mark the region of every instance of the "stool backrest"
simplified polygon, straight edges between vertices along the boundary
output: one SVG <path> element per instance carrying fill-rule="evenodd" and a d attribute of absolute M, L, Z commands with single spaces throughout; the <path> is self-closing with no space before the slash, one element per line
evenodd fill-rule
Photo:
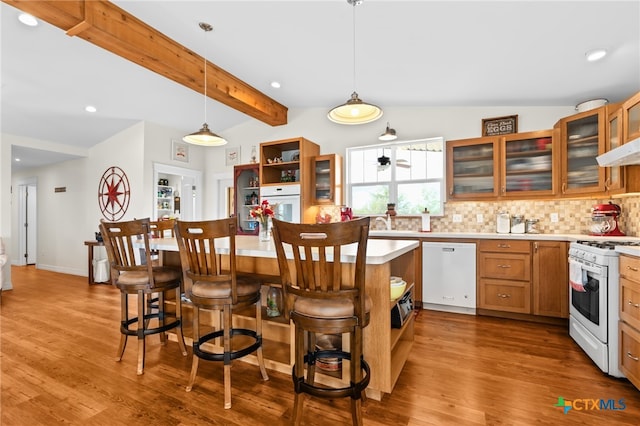
<path fill-rule="evenodd" d="M 321 299 L 349 297 L 353 300 L 355 315 L 360 319 L 364 318 L 364 303 L 366 256 L 370 219 L 366 217 L 350 221 L 322 224 L 296 224 L 273 219 L 273 235 L 283 287 L 288 304 L 287 311 L 289 311 L 290 295 Z M 341 259 L 344 245 L 356 245 L 356 257 L 354 263 L 343 263 Z M 293 258 L 293 268 L 290 267 L 286 246 L 290 246 Z"/>
<path fill-rule="evenodd" d="M 149 275 L 148 279 L 151 287 L 154 287 L 153 268 L 149 241 L 150 227 L 150 218 L 143 218 L 130 221 L 116 222 L 109 222 L 102 219 L 100 225 L 100 229 L 103 239 L 111 269 L 111 275 L 112 283 L 115 285 L 120 273 L 135 272 L 145 272 Z M 133 245 L 135 240 L 144 242 L 144 250 L 140 250 Z"/>
<path fill-rule="evenodd" d="M 237 303 L 236 278 L 235 244 L 236 226 L 237 218 L 227 218 L 218 220 L 200 221 L 177 221 L 175 227 L 176 237 L 180 255 L 185 287 L 190 287 L 188 283 L 195 281 L 204 281 L 226 283 L 231 283 L 231 298 L 233 303 Z M 229 238 L 229 264 L 228 269 L 224 269 L 220 257 L 215 248 L 215 241 L 222 238 Z"/>
<path fill-rule="evenodd" d="M 154 221 L 150 222 L 151 232 L 152 237 L 156 238 L 175 237 L 174 229 L 176 220 L 174 219 L 168 219 L 166 220 L 162 220 Z"/>

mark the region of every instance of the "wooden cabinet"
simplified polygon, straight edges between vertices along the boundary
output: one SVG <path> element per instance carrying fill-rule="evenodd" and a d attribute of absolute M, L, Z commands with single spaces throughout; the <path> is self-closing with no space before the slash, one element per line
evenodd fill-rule
<path fill-rule="evenodd" d="M 596 157 L 605 152 L 606 147 L 605 140 L 605 128 L 607 121 L 607 106 L 598 108 L 561 119 L 558 124 L 560 129 L 561 147 L 561 194 L 566 195 L 593 193 L 603 193 L 605 189 L 605 168 L 599 167 Z"/>
<path fill-rule="evenodd" d="M 620 292 L 619 353 L 620 369 L 625 375 L 636 387 L 640 389 L 640 258 L 623 254 L 620 257 Z"/>
<path fill-rule="evenodd" d="M 501 140 L 500 173 L 500 196 L 524 197 L 539 196 L 550 196 L 556 193 L 557 179 L 556 156 L 554 130 L 539 131 L 506 135 Z"/>
<path fill-rule="evenodd" d="M 499 137 L 485 137 L 452 141 L 448 141 L 446 146 L 448 195 L 450 199 L 473 199 L 494 198 L 498 196 L 499 186 Z"/>
<path fill-rule="evenodd" d="M 623 103 L 621 108 L 622 112 L 623 130 L 622 136 L 625 143 L 631 141 L 640 137 L 640 92 L 638 92 Z"/>
<path fill-rule="evenodd" d="M 568 243 L 563 241 L 533 241 L 532 260 L 532 288 L 533 314 L 552 317 L 569 318 L 568 264 L 567 258 L 568 252 Z"/>
<path fill-rule="evenodd" d="M 479 267 L 479 297 L 478 307 L 484 309 L 529 314 L 531 310 L 531 264 L 530 245 L 529 241 L 497 240 L 480 240 L 479 245 L 478 263 Z"/>
<path fill-rule="evenodd" d="M 313 142 L 301 137 L 290 139 L 260 143 L 260 186 L 267 186 L 300 185 L 300 208 L 303 223 L 315 223 L 317 210 L 314 206 L 313 196 L 314 192 L 312 185 L 313 158 L 319 155 L 319 146 Z"/>
<path fill-rule="evenodd" d="M 246 165 L 238 165 L 234 166 L 234 206 L 233 213 L 237 220 L 237 234 L 242 235 L 258 235 L 259 227 L 257 219 L 251 217 L 250 211 L 258 206 L 259 202 L 259 164 L 248 164 Z"/>
<path fill-rule="evenodd" d="M 312 169 L 312 187 L 313 204 L 326 205 L 341 205 L 343 194 L 342 169 L 342 157 L 337 154 L 328 154 L 314 157 Z"/>
<path fill-rule="evenodd" d="M 557 193 L 558 167 L 559 157 L 555 148 L 560 131 L 548 130 L 513 134 L 500 137 L 488 137 L 451 141 L 447 142 L 447 177 L 449 197 L 455 199 L 508 198 L 529 198 L 539 196 L 551 196 Z"/>
<path fill-rule="evenodd" d="M 622 137 L 623 133 L 623 129 L 622 108 L 612 108 L 612 109 L 608 116 L 605 141 L 606 151 L 609 151 L 622 145 L 623 141 Z M 613 166 L 611 167 L 606 167 L 605 174 L 606 178 L 605 183 L 605 190 L 611 192 L 621 192 L 624 188 L 624 168 L 621 166 Z"/>

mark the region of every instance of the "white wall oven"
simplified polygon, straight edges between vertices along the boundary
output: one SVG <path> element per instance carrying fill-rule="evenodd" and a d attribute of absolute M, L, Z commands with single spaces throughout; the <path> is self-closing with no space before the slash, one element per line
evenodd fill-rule
<path fill-rule="evenodd" d="M 267 200 L 274 208 L 275 215 L 277 219 L 289 222 L 297 223 L 301 223 L 301 188 L 299 183 L 292 185 L 270 186 L 260 186 L 260 202 Z"/>
<path fill-rule="evenodd" d="M 618 350 L 619 290 L 619 261 L 618 254 L 614 249 L 616 245 L 638 244 L 637 242 L 623 241 L 599 241 L 578 241 L 570 244 L 569 255 L 570 319 L 569 318 L 570 335 L 603 372 L 616 377 L 624 377 L 619 369 Z"/>

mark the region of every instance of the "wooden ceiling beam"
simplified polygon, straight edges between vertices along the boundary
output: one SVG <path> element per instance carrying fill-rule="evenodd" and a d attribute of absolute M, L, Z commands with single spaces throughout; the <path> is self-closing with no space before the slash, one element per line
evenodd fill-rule
<path fill-rule="evenodd" d="M 1 0 L 4 2 L 64 30 L 68 35 L 79 37 L 189 88 L 199 93 L 204 93 L 204 58 L 173 40 L 107 0 L 34 1 L 30 0 Z M 284 106 L 218 66 L 207 60 L 207 95 L 213 99 L 265 123 L 274 126 L 286 124 L 288 108 Z"/>

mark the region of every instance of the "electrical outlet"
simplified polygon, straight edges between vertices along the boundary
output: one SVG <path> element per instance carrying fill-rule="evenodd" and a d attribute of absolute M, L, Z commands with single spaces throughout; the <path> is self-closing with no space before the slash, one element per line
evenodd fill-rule
<path fill-rule="evenodd" d="M 476 217 L 477 223 L 483 223 L 484 219 L 483 221 L 483 214 L 477 214 Z"/>
<path fill-rule="evenodd" d="M 462 222 L 462 215 L 458 214 L 454 214 L 453 217 L 453 221 L 454 223 L 458 223 Z"/>
<path fill-rule="evenodd" d="M 558 213 L 551 213 L 550 216 L 550 220 L 552 223 L 556 223 L 559 222 L 559 217 Z"/>

